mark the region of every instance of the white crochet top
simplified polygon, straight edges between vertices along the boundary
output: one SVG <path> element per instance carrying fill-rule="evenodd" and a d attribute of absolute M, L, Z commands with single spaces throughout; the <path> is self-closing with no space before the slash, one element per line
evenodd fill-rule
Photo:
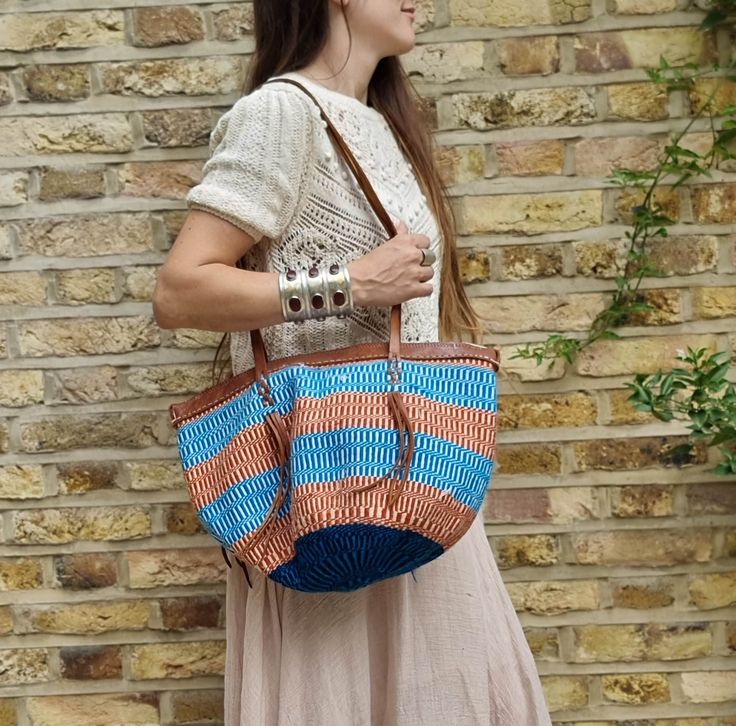
<path fill-rule="evenodd" d="M 210 211 L 244 230 L 257 241 L 246 257 L 246 270 L 281 272 L 289 268 L 345 263 L 361 257 L 386 240 L 387 235 L 346 165 L 333 147 L 315 104 L 299 89 L 288 83 L 268 84 L 239 99 L 217 122 L 210 137 L 210 156 L 203 169 L 203 179 L 185 197 L 189 208 Z M 428 235 L 437 258 L 432 296 L 410 300 L 402 306 L 402 340 L 428 342 L 438 340 L 438 300 L 441 257 L 439 229 L 411 169 L 382 114 L 352 97 L 330 90 L 294 72 L 279 77 L 293 77 L 314 94 L 357 158 L 394 223 L 404 221 L 412 233 Z M 270 359 L 388 339 L 389 308 L 357 308 L 349 318 L 281 324 L 262 330 Z M 253 366 L 248 331 L 231 334 L 231 353 L 235 375 Z"/>

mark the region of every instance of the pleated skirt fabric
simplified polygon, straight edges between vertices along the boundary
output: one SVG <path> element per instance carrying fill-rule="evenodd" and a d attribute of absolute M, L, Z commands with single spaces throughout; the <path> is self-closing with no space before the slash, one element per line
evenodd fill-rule
<path fill-rule="evenodd" d="M 439 558 L 409 574 L 378 583 L 353 593 L 308 594 L 286 589 L 249 567 L 252 590 L 236 563 L 227 573 L 226 620 L 225 726 L 552 726 L 536 667 L 485 535 L 480 515 L 462 540 Z"/>

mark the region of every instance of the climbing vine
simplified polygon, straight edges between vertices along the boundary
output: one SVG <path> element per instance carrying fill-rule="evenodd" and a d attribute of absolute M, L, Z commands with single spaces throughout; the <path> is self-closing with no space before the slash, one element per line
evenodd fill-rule
<path fill-rule="evenodd" d="M 616 329 L 653 310 L 641 290 L 643 279 L 664 274 L 651 263 L 649 254 L 653 242 L 668 237 L 668 227 L 675 223 L 660 202 L 660 192 L 665 185 L 672 190 L 694 179 L 706 177 L 722 162 L 736 158 L 736 107 L 717 103 L 724 84 L 736 82 L 736 61 L 723 68 L 717 63 L 702 67 L 696 64 L 675 67 L 662 57 L 659 66 L 646 71 L 650 80 L 669 94 L 684 91 L 693 102 L 693 112 L 685 126 L 671 135 L 652 168 L 643 170 L 615 169 L 609 179 L 610 184 L 633 192 L 639 202 L 631 211 L 631 228 L 625 232 L 626 254 L 615 278 L 615 289 L 607 306 L 596 315 L 586 333 L 580 337 L 554 333 L 540 344 L 529 344 L 518 349 L 511 358 L 534 359 L 538 365 L 561 358 L 569 363 L 583 350 L 600 340 L 620 338 Z M 708 357 L 705 350 L 690 350 L 677 358 L 688 367 L 679 367 L 651 376 L 640 374 L 628 386 L 633 391 L 630 400 L 635 407 L 665 421 L 676 417 L 689 418 L 693 438 L 708 438 L 709 445 L 719 445 L 723 461 L 715 470 L 722 474 L 736 473 L 736 393 L 726 379 L 731 363 L 720 354 Z M 736 0 L 709 0 L 700 29 L 706 33 L 733 22 L 736 11 Z M 705 151 L 694 150 L 687 145 L 687 134 L 704 124 L 710 133 L 710 143 Z M 711 78 L 714 83 L 698 83 Z M 705 96 L 701 90 L 709 87 Z"/>

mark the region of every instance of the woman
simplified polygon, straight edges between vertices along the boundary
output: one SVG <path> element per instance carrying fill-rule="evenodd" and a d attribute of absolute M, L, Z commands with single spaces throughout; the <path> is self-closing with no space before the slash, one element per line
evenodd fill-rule
<path fill-rule="evenodd" d="M 211 157 L 204 168 L 204 178 L 186 197 L 190 211 L 160 274 L 154 297 L 155 318 L 163 328 L 192 327 L 230 333 L 232 369 L 236 374 L 253 366 L 247 330 L 262 328 L 271 358 L 387 339 L 388 307 L 402 302 L 404 341 L 427 341 L 479 330 L 459 277 L 452 224 L 432 159 L 430 138 L 397 57 L 414 47 L 414 0 L 254 0 L 256 45 L 248 91 L 219 121 L 210 139 Z M 480 516 L 463 539 L 444 555 L 414 572 L 349 593 L 307 594 L 284 588 L 250 568 L 251 587 L 240 567 L 227 572 L 225 719 L 227 726 L 549 726 L 550 722 L 534 661 L 486 540 Z M 287 269 L 323 267 L 344 263 L 350 278 L 353 308 L 349 315 L 289 323 L 296 315 L 281 292 Z M 355 154 L 398 227 L 398 235 L 386 242 L 384 231 L 328 137 L 314 104 L 301 90 L 287 83 L 263 83 L 278 76 L 297 80 L 313 93 Z"/>

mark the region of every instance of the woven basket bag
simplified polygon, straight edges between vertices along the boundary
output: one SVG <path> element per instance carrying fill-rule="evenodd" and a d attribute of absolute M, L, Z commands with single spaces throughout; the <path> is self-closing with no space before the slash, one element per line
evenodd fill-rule
<path fill-rule="evenodd" d="M 498 350 L 460 342 L 401 343 L 401 307 L 391 309 L 390 340 L 269 361 L 260 331 L 250 331 L 255 367 L 170 407 L 187 488 L 201 524 L 240 565 L 250 564 L 283 586 L 307 592 L 350 591 L 408 572 L 438 557 L 466 533 L 480 509 L 491 478 L 496 447 Z M 317 104 L 333 140 L 391 239 L 397 232 L 357 161 L 312 94 L 297 82 L 279 79 L 297 86 Z"/>

